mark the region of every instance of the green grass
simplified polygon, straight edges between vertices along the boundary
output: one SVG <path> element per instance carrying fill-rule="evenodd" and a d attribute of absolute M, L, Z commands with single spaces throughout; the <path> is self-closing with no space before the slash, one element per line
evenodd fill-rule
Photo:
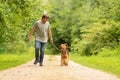
<path fill-rule="evenodd" d="M 2 53 L 0 54 L 0 70 L 5 70 L 5 69 L 8 69 L 12 67 L 15 67 L 22 64 L 25 63 L 31 60 L 34 59 L 34 47 L 31 48 L 29 48 L 28 52 L 26 52 L 21 54 L 20 53 L 12 54 L 12 53 L 6 52 L 6 53 Z M 52 52 L 53 50 L 50 49 L 46 49 L 46 51 L 45 51 L 45 55 L 51 55 L 50 57 L 50 60 L 52 60 L 52 57 L 54 57 L 52 56 L 53 55 Z M 52 54 L 52 55 L 51 54 Z"/>
<path fill-rule="evenodd" d="M 29 52 L 20 54 L 14 54 L 6 53 L 0 54 L 0 70 L 4 70 L 9 68 L 14 67 L 27 62 L 28 61 L 32 60 L 34 57 L 34 49 L 30 49 Z"/>
<path fill-rule="evenodd" d="M 95 56 L 88 57 L 86 56 L 81 57 L 80 55 L 76 54 L 71 54 L 71 58 L 70 56 L 71 60 L 73 60 L 73 61 L 86 66 L 94 68 L 99 69 L 106 72 L 117 75 L 119 78 L 120 76 L 120 56 L 110 56 L 112 57 L 108 56 L 110 57 Z"/>
<path fill-rule="evenodd" d="M 78 54 L 70 54 L 70 59 L 73 61 L 86 66 L 102 70 L 103 71 L 113 74 L 114 74 L 120 77 L 120 56 L 93 56 L 89 57 L 85 56 L 81 56 Z M 12 67 L 15 67 L 22 64 L 27 62 L 33 59 L 34 59 L 34 48 L 30 49 L 29 48 L 29 52 L 20 54 L 12 54 L 8 53 L 0 54 L 0 70 L 4 70 Z M 47 49 L 45 53 L 45 54 L 50 55 L 54 52 L 51 51 L 53 50 Z M 51 57 L 52 59 L 52 56 Z"/>

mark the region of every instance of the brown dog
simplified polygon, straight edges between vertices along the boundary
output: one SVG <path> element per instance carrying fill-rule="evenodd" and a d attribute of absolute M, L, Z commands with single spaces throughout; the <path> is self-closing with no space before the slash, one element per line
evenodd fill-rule
<path fill-rule="evenodd" d="M 68 66 L 69 58 L 68 45 L 66 44 L 62 44 L 60 45 L 61 55 L 61 66 L 65 66 L 63 65 Z"/>

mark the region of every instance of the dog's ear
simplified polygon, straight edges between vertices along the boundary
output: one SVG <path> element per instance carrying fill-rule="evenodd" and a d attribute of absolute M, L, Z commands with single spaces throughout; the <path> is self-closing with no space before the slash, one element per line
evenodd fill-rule
<path fill-rule="evenodd" d="M 66 42 L 65 44 L 68 49 L 68 44 Z"/>
<path fill-rule="evenodd" d="M 60 50 L 61 48 L 62 43 L 59 47 Z"/>

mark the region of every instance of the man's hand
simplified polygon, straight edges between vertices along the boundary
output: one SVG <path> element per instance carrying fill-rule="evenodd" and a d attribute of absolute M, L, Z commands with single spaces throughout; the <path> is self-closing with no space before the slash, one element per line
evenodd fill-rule
<path fill-rule="evenodd" d="M 28 36 L 28 40 L 29 42 L 32 37 L 30 36 Z"/>
<path fill-rule="evenodd" d="M 28 39 L 29 42 L 32 37 L 32 34 L 34 30 L 34 27 L 32 27 L 29 34 Z"/>
<path fill-rule="evenodd" d="M 50 41 L 53 45 L 53 39 L 50 39 Z"/>

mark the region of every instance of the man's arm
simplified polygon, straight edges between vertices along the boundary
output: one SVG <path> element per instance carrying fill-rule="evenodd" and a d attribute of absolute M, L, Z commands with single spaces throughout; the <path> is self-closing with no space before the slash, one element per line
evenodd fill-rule
<path fill-rule="evenodd" d="M 32 27 L 29 34 L 28 38 L 28 42 L 32 37 L 32 33 L 34 32 L 34 27 Z"/>
<path fill-rule="evenodd" d="M 50 42 L 53 43 L 52 33 L 49 27 L 48 31 L 50 39 Z"/>

